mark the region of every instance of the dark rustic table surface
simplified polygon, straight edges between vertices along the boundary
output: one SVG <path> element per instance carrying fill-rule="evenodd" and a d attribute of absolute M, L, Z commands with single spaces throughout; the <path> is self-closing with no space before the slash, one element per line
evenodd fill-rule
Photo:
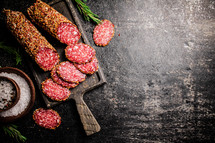
<path fill-rule="evenodd" d="M 96 50 L 98 59 L 106 77 L 107 83 L 85 94 L 84 99 L 97 120 L 101 127 L 101 131 L 91 136 L 86 136 L 81 123 L 76 107 L 75 102 L 72 100 L 59 105 L 52 108 L 58 111 L 62 118 L 62 124 L 54 131 L 41 128 L 35 124 L 32 118 L 32 114 L 34 110 L 40 107 L 46 107 L 41 94 L 36 84 L 32 73 L 27 64 L 24 51 L 6 27 L 4 14 L 0 13 L 0 41 L 19 50 L 23 58 L 21 65 L 16 65 L 14 57 L 0 49 L 0 67 L 9 66 L 19 68 L 28 74 L 35 84 L 36 90 L 36 101 L 31 111 L 23 118 L 14 122 L 22 134 L 27 137 L 27 142 L 32 143 L 80 143 L 84 142 L 89 143 L 112 142 L 116 143 L 143 142 L 215 142 L 215 29 L 215 0 L 181 0 L 179 1 L 166 0 L 87 0 L 87 4 L 93 12 L 99 15 L 101 19 L 107 19 L 113 22 L 115 26 L 115 36 L 107 47 L 96 47 L 91 36 L 96 23 L 90 22 L 85 22 L 79 14 L 84 29 L 91 44 Z M 7 8 L 25 13 L 26 15 L 26 9 L 36 1 L 34 0 L 0 0 L 0 9 Z M 5 135 L 1 129 L 0 139 L 1 143 L 14 141 Z M 52 0 L 45 0 L 46 3 Z"/>

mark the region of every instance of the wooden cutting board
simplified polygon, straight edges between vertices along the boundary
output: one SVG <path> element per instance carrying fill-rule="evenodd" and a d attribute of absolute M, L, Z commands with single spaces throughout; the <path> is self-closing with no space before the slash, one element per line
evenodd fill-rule
<path fill-rule="evenodd" d="M 84 93 L 97 87 L 105 83 L 106 81 L 102 70 L 100 66 L 99 67 L 98 72 L 97 72 L 92 75 L 88 75 L 85 81 L 81 83 L 76 87 L 73 89 L 69 89 L 71 90 L 71 94 L 69 98 L 67 100 L 73 99 L 76 101 L 77 109 L 81 119 L 85 131 L 87 135 L 90 135 L 95 133 L 99 131 L 100 130 L 100 126 L 87 106 L 84 101 L 83 98 Z M 82 36 L 79 42 L 82 42 L 87 44 L 90 45 L 90 44 L 83 29 L 80 21 L 77 15 L 76 10 L 74 7 L 73 3 L 69 0 L 55 0 L 47 4 L 53 7 L 58 11 L 65 16 L 75 24 L 76 24 L 78 28 L 82 35 Z M 39 68 L 36 64 L 30 61 L 29 64 L 34 76 L 38 86 L 42 94 L 42 96 L 48 108 L 50 108 L 58 104 L 59 104 L 64 102 L 59 102 L 53 101 L 43 94 L 41 88 L 41 83 L 46 79 L 50 77 L 50 72 L 45 72 Z M 56 49 L 59 53 L 61 62 L 67 60 L 65 57 L 64 49 L 66 48 L 66 45 L 62 44 L 48 35 L 46 32 L 39 28 L 38 28 L 42 33 L 48 40 Z"/>

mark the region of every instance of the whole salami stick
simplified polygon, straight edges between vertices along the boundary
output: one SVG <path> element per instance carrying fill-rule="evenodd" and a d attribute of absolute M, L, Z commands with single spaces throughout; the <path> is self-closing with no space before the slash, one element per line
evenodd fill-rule
<path fill-rule="evenodd" d="M 6 14 L 7 20 L 6 19 L 7 26 L 12 33 L 16 38 L 20 44 L 24 47 L 26 51 L 44 71 L 48 71 L 52 69 L 55 65 L 59 63 L 59 56 L 55 48 L 47 41 L 45 37 L 43 37 L 33 24 L 26 18 L 22 12 L 8 10 L 4 9 L 3 12 Z"/>
<path fill-rule="evenodd" d="M 69 20 L 64 16 L 53 8 L 47 4 L 41 1 L 42 0 L 37 0 L 36 3 L 28 8 L 27 11 L 27 12 L 29 16 L 32 20 L 34 22 L 47 31 L 54 37 L 61 41 L 60 42 L 64 43 L 68 45 L 74 44 L 78 42 L 81 36 L 81 34 L 78 29 L 76 25 L 75 25 Z"/>

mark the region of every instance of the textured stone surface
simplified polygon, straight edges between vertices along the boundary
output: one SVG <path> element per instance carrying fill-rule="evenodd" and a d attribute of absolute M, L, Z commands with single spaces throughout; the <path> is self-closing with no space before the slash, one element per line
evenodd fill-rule
<path fill-rule="evenodd" d="M 28 138 L 28 142 L 47 142 L 47 138 L 51 142 L 90 142 L 94 143 L 103 141 L 104 142 L 214 142 L 215 126 L 215 80 L 214 76 L 215 68 L 215 2 L 214 0 L 182 0 L 178 1 L 166 0 L 108 0 L 104 1 L 96 0 L 88 0 L 87 3 L 93 11 L 103 19 L 107 19 L 111 21 L 115 24 L 115 36 L 107 47 L 96 47 L 92 38 L 92 34 L 95 23 L 82 21 L 88 37 L 92 45 L 96 50 L 98 58 L 107 80 L 107 84 L 85 94 L 84 99 L 99 123 L 101 127 L 101 131 L 93 136 L 87 137 L 84 132 L 75 105 L 74 101 L 69 101 L 54 108 L 62 117 L 62 125 L 54 131 L 45 130 L 35 125 L 31 117 L 34 109 L 45 106 L 38 90 L 36 102 L 31 112 L 21 120 L 14 123 L 20 126 L 21 132 Z M 1 8 L 8 8 L 26 13 L 26 8 L 32 4 L 35 0 L 16 0 L 12 1 L 2 0 L 0 3 Z M 33 78 L 24 60 L 22 66 L 16 66 L 12 56 L 0 50 L 0 66 L 12 66 L 20 68 L 26 72 Z M 2 15 L 0 24 L 1 31 L 0 38 L 15 48 L 20 48 L 20 46 L 6 28 Z M 11 140 L 1 134 L 1 138 L 6 142 L 11 142 Z M 55 39 L 48 37 L 50 41 Z"/>

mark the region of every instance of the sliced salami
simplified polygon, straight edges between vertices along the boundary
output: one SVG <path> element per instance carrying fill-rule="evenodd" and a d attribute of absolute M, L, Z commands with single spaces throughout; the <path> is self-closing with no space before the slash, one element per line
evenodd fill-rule
<path fill-rule="evenodd" d="M 83 73 L 87 74 L 91 74 L 95 73 L 98 69 L 98 61 L 96 57 L 94 57 L 92 61 L 88 63 L 84 64 L 74 64 L 78 70 L 79 70 Z"/>
<path fill-rule="evenodd" d="M 59 25 L 57 33 L 58 37 L 61 42 L 66 44 L 69 45 L 78 43 L 79 40 L 81 35 L 78 29 L 75 25 L 70 23 L 65 23 L 63 22 Z"/>
<path fill-rule="evenodd" d="M 68 82 L 74 83 L 78 83 L 84 81 L 86 77 L 86 75 L 80 72 L 71 62 L 67 61 L 63 62 L 61 62 L 57 67 L 57 73 L 59 76 L 60 77 L 64 80 Z"/>
<path fill-rule="evenodd" d="M 100 46 L 104 46 L 108 45 L 108 44 L 111 40 L 114 35 L 114 25 L 108 20 L 104 19 L 100 24 L 96 25 L 96 27 L 94 29 L 93 38 L 96 45 Z"/>
<path fill-rule="evenodd" d="M 36 2 L 26 10 L 29 16 L 32 20 L 34 22 L 41 27 L 51 34 L 53 37 L 57 38 L 61 42 L 69 45 L 73 43 L 77 43 L 80 38 L 81 34 L 75 25 L 63 15 L 57 11 L 55 9 L 44 2 L 40 0 L 36 0 Z"/>
<path fill-rule="evenodd" d="M 82 43 L 78 43 L 78 44 L 71 45 L 66 47 L 65 52 L 65 54 L 68 60 L 70 60 L 70 61 L 75 63 L 82 64 L 89 62 L 90 62 L 95 55 L 96 53 L 95 49 L 94 49 L 90 46 L 86 44 Z"/>
<path fill-rule="evenodd" d="M 69 89 L 62 86 L 56 83 L 50 78 L 42 82 L 42 89 L 43 93 L 53 100 L 58 101 L 64 101 L 69 97 L 71 93 Z"/>
<path fill-rule="evenodd" d="M 56 50 L 37 29 L 24 15 L 22 12 L 16 11 L 12 11 L 8 9 L 3 11 L 6 15 L 7 19 L 7 26 L 12 33 L 20 44 L 25 48 L 25 50 L 36 62 L 44 71 L 48 71 L 52 69 L 59 61 L 59 56 Z"/>
<path fill-rule="evenodd" d="M 36 109 L 33 114 L 33 119 L 34 119 L 36 124 L 42 127 L 49 129 L 54 129 L 58 127 L 61 123 L 61 118 L 59 114 L 55 111 L 52 109 L 48 109 L 38 108 L 40 109 Z"/>
<path fill-rule="evenodd" d="M 59 62 L 59 56 L 57 52 L 49 48 L 45 47 L 40 47 L 35 57 L 35 60 L 38 65 L 43 69 L 50 70 Z"/>
<path fill-rule="evenodd" d="M 59 77 L 56 71 L 56 67 L 54 67 L 51 72 L 51 76 L 53 80 L 54 81 L 58 84 L 59 84 L 67 88 L 73 88 L 77 86 L 79 84 L 77 83 L 70 83 L 66 81 L 65 81 Z"/>

